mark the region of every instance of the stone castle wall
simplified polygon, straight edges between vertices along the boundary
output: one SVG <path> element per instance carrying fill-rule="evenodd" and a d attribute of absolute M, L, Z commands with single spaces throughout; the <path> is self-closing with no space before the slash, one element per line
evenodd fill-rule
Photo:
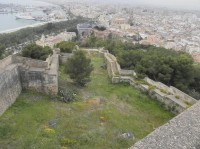
<path fill-rule="evenodd" d="M 71 58 L 73 55 L 73 53 L 61 53 L 60 56 L 61 54 L 60 58 L 60 62 L 63 64 L 67 62 L 67 59 Z"/>
<path fill-rule="evenodd" d="M 107 68 L 108 74 L 111 79 L 112 83 L 117 83 L 124 82 L 128 83 L 138 89 L 148 94 L 153 98 L 157 100 L 161 103 L 162 103 L 164 107 L 173 113 L 176 114 L 182 113 L 185 110 L 197 102 L 197 100 L 188 95 L 174 87 L 170 86 L 170 87 L 160 82 L 157 82 L 147 77 L 143 80 L 139 80 L 135 79 L 136 73 L 132 70 L 122 70 L 119 65 L 115 56 L 114 56 L 107 51 L 102 49 L 98 50 L 91 50 L 90 48 L 89 52 L 94 51 L 99 52 L 104 57 Z"/>
<path fill-rule="evenodd" d="M 112 83 L 119 83 L 119 79 L 117 78 L 119 78 L 121 69 L 118 63 L 117 62 L 116 58 L 111 54 L 107 52 L 105 54 L 104 52 L 104 57 L 107 67 L 108 74 L 112 81 Z"/>
<path fill-rule="evenodd" d="M 189 149 L 199 149 L 200 147 L 199 140 L 200 142 L 200 111 L 199 106 L 200 108 L 200 102 L 174 87 L 171 86 L 169 87 L 162 83 L 154 81 L 149 78 L 146 78 L 140 82 L 133 78 L 135 77 L 134 71 L 129 71 L 118 69 L 118 72 L 120 72 L 120 75 L 115 75 L 115 73 L 109 73 L 111 72 L 115 72 L 116 68 L 113 68 L 111 64 L 116 65 L 111 59 L 105 56 L 107 52 L 104 53 L 100 48 L 99 52 L 104 55 L 105 61 L 107 64 L 108 73 L 112 80 L 112 83 L 126 82 L 138 89 L 139 89 L 149 94 L 151 97 L 156 99 L 162 103 L 168 109 L 172 112 L 179 115 L 174 118 L 164 125 L 158 128 L 143 139 L 139 141 L 133 146 L 128 149 Z"/>
<path fill-rule="evenodd" d="M 25 61 L 25 63 L 19 63 L 21 64 L 19 68 L 20 70 L 20 76 L 22 84 L 22 88 L 25 89 L 31 89 L 35 90 L 39 92 L 43 92 L 49 94 L 57 94 L 58 90 L 58 78 L 59 60 L 59 53 L 55 53 L 57 52 L 55 50 L 54 53 L 51 57 L 52 58 L 49 57 L 46 62 L 37 60 L 27 59 L 29 61 Z M 17 57 L 19 62 L 24 62 L 25 57 Z"/>
<path fill-rule="evenodd" d="M 99 50 L 96 50 L 100 56 L 104 57 L 107 67 L 108 73 L 113 83 L 126 82 L 135 87 L 147 93 L 151 96 L 159 101 L 169 108 L 174 108 L 177 113 L 182 113 L 177 116 L 164 125 L 160 127 L 151 133 L 143 139 L 139 141 L 132 147 L 129 149 L 181 149 L 185 148 L 190 149 L 196 149 L 200 148 L 199 142 L 200 138 L 200 111 L 199 107 L 200 105 L 200 101 L 198 102 L 193 98 L 179 90 L 173 87 L 169 87 L 162 83 L 154 81 L 146 77 L 143 81 L 145 82 L 138 82 L 134 79 L 135 73 L 134 71 L 126 70 L 122 70 L 114 57 L 106 51 L 102 49 Z M 12 105 L 21 92 L 22 88 L 34 89 L 40 91 L 45 92 L 49 94 L 56 94 L 58 91 L 58 79 L 59 57 L 59 50 L 55 48 L 53 55 L 48 58 L 46 62 L 29 59 L 17 56 L 10 56 L 0 61 L 0 115 L 4 113 L 8 107 Z M 188 103 L 193 106 L 188 109 L 189 105 L 185 103 Z"/>
<path fill-rule="evenodd" d="M 200 101 L 193 106 L 183 112 L 162 126 L 158 128 L 143 139 L 139 141 L 133 146 L 128 149 L 199 149 L 200 147 L 200 119 L 200 108 L 199 110 L 200 105 Z"/>
<path fill-rule="evenodd" d="M 12 63 L 19 63 L 25 66 L 39 68 L 47 68 L 48 66 L 48 62 L 47 62 L 40 60 L 33 59 L 25 57 L 17 56 L 18 55 L 13 55 L 12 58 Z"/>
<path fill-rule="evenodd" d="M 3 63 L 6 67 L 2 69 L 1 67 L 0 76 L 0 115 L 6 111 L 8 107 L 12 105 L 21 92 L 22 88 L 21 85 L 21 81 L 20 81 L 18 65 L 16 64 L 12 64 L 6 65 L 8 61 L 8 63 L 10 63 L 11 57 L 9 57 L 9 61 L 7 58 L 3 60 L 1 62 L 3 61 Z"/>
<path fill-rule="evenodd" d="M 59 58 L 59 54 L 60 54 L 58 49 L 54 49 L 53 55 L 50 57 L 48 57 L 47 61 L 34 60 L 29 58 L 22 57 L 15 55 L 9 56 L 6 58 L 0 61 L 0 111 L 0 115 L 4 113 L 6 109 L 14 103 L 16 99 L 20 94 L 22 89 L 32 89 L 41 92 L 54 95 L 58 93 L 58 80 Z"/>

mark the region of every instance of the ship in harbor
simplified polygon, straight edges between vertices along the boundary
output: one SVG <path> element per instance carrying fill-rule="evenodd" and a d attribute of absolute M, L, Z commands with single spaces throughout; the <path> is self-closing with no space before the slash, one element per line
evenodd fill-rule
<path fill-rule="evenodd" d="M 30 14 L 25 13 L 21 13 L 16 15 L 15 14 L 16 19 L 20 19 L 31 20 L 35 20 L 35 18 Z"/>

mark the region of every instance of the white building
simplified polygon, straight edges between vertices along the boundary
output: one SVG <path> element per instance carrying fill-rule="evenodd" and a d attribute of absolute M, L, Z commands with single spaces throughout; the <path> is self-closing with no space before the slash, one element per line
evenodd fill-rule
<path fill-rule="evenodd" d="M 63 32 L 55 36 L 49 36 L 45 38 L 45 37 L 43 34 L 40 40 L 36 41 L 36 44 L 42 46 L 42 47 L 47 46 L 48 46 L 52 48 L 57 44 L 63 41 L 70 41 L 74 38 L 76 37 L 76 33 L 74 32 Z"/>

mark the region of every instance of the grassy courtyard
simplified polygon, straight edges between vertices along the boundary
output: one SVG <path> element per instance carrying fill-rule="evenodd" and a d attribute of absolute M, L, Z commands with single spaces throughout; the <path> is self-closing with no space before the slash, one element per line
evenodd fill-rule
<path fill-rule="evenodd" d="M 69 103 L 65 103 L 55 100 L 56 97 L 50 97 L 46 95 L 28 91 L 24 91 L 17 100 L 0 118 L 0 149 L 83 149 L 120 149 L 127 148 L 133 145 L 135 142 L 144 137 L 158 127 L 166 122 L 174 116 L 166 111 L 155 101 L 128 85 L 123 84 L 119 85 L 115 85 L 111 84 L 107 75 L 106 70 L 101 67 L 103 64 L 103 59 L 93 56 L 92 61 L 95 68 L 92 74 L 92 81 L 84 88 L 78 87 L 72 83 L 68 76 L 63 73 L 63 66 L 60 67 L 60 74 L 59 85 L 63 88 L 72 88 L 78 91 L 77 96 L 77 101 Z M 121 137 L 125 133 L 130 133 L 134 135 L 129 138 Z"/>

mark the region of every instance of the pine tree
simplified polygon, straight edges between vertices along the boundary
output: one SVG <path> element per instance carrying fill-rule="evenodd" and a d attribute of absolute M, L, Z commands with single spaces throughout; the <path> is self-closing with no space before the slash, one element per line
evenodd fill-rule
<path fill-rule="evenodd" d="M 70 58 L 67 61 L 65 67 L 65 73 L 69 75 L 72 80 L 82 86 L 85 86 L 90 80 L 91 82 L 90 75 L 93 70 L 93 65 L 91 63 L 91 59 L 87 58 L 85 52 L 81 50 L 79 50 L 73 53 L 75 54 Z"/>

